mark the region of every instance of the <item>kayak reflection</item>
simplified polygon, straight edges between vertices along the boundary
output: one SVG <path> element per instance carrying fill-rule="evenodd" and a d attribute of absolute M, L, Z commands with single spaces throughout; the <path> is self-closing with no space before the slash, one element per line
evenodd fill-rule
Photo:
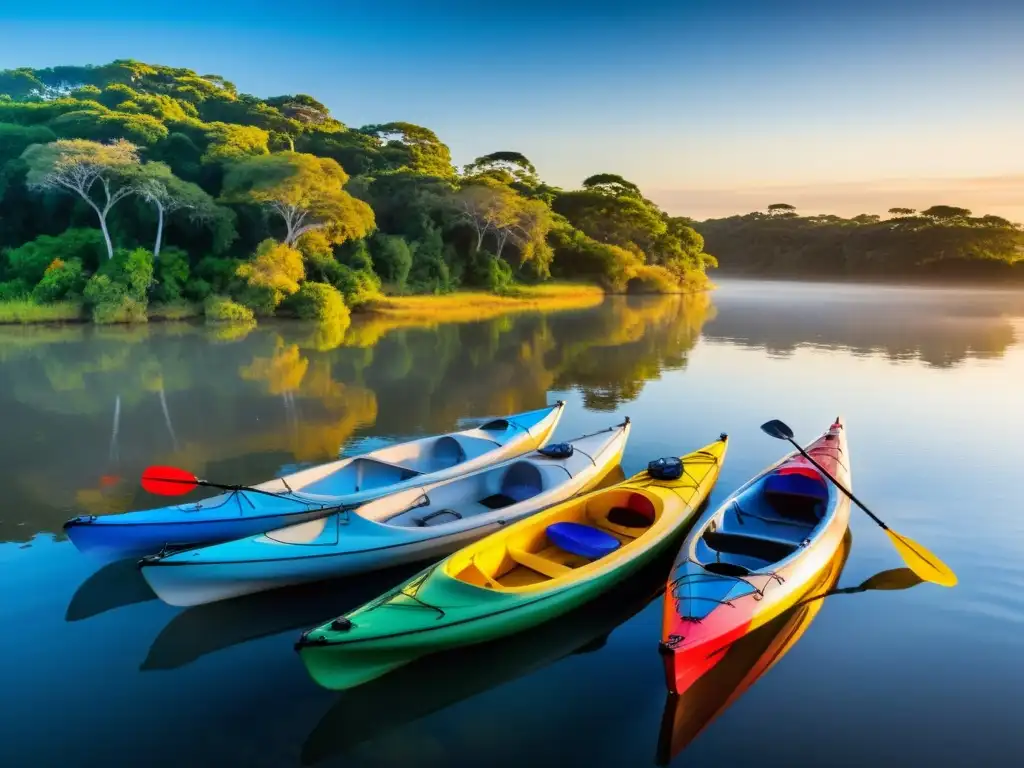
<path fill-rule="evenodd" d="M 156 637 L 140 667 L 142 671 L 174 669 L 193 662 L 205 655 L 253 640 L 306 627 L 328 616 L 350 610 L 407 579 L 422 567 L 422 562 L 362 575 L 358 578 L 336 579 L 243 596 L 235 599 L 188 608 L 175 615 Z"/>
<path fill-rule="evenodd" d="M 657 750 L 656 761 L 658 765 L 666 765 L 700 733 L 787 653 L 807 629 L 825 602 L 820 598 L 833 589 L 838 580 L 850 550 L 852 536 L 848 528 L 836 555 L 813 583 L 804 599 L 771 621 L 742 637 L 721 653 L 719 661 L 679 694 L 668 694 L 663 715 Z"/>
<path fill-rule="evenodd" d="M 656 756 L 657 765 L 666 765 L 686 747 L 719 715 L 735 702 L 796 644 L 823 606 L 825 597 L 877 590 L 894 590 L 907 589 L 923 582 L 908 568 L 891 569 L 876 574 L 855 587 L 836 588 L 851 547 L 852 535 L 848 529 L 834 558 L 801 600 L 775 619 L 741 638 L 722 653 L 720 661 L 679 695 L 669 693 L 664 709 Z"/>
<path fill-rule="evenodd" d="M 533 672 L 573 654 L 594 652 L 603 647 L 612 631 L 646 607 L 663 592 L 666 576 L 681 536 L 666 551 L 631 577 L 603 595 L 562 616 L 512 636 L 476 645 L 457 648 L 424 657 L 396 670 L 343 693 L 311 732 L 302 748 L 302 764 L 310 765 L 380 736 L 389 731 L 490 689 Z"/>
<path fill-rule="evenodd" d="M 121 607 L 152 600 L 156 600 L 156 596 L 145 581 L 138 569 L 136 559 L 127 559 L 108 563 L 93 573 L 77 588 L 70 601 L 66 610 L 65 621 L 70 622 L 82 620 Z"/>

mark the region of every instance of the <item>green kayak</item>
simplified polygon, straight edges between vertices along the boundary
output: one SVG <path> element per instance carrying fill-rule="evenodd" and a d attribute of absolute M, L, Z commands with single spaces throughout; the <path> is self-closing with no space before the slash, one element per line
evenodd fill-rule
<path fill-rule="evenodd" d="M 715 484 L 728 442 L 723 438 L 683 458 L 684 473 L 676 479 L 657 480 L 645 471 L 619 484 L 562 503 L 471 544 L 375 600 L 335 620 L 304 633 L 296 646 L 310 675 L 319 685 L 336 690 L 352 688 L 421 657 L 444 649 L 487 641 L 537 625 L 580 605 L 613 587 L 659 554 L 694 515 Z"/>

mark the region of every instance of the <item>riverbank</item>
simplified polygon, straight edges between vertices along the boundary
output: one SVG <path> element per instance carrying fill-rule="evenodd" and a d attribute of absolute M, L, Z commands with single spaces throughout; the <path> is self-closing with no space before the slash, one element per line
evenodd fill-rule
<path fill-rule="evenodd" d="M 484 320 L 506 314 L 527 311 L 544 311 L 548 312 L 592 308 L 604 301 L 605 291 L 597 285 L 580 283 L 549 283 L 537 286 L 517 286 L 507 294 L 500 295 L 479 291 L 458 291 L 450 294 L 432 295 L 383 296 L 353 310 L 354 317 L 364 316 L 401 324 L 411 323 L 422 324 Z M 0 325 L 16 325 L 88 322 L 88 316 L 80 302 L 37 303 L 29 299 L 0 301 Z M 173 304 L 151 305 L 146 313 L 150 321 L 173 321 L 203 317 L 203 305 L 179 301 Z"/>
<path fill-rule="evenodd" d="M 554 311 L 591 308 L 600 304 L 606 295 L 604 290 L 597 285 L 577 283 L 549 283 L 536 286 L 518 286 L 505 295 L 473 291 L 458 291 L 450 294 L 434 295 L 390 296 L 373 301 L 358 309 L 355 314 L 377 315 L 400 321 L 437 322 L 464 322 L 488 319 L 505 314 L 526 311 Z"/>

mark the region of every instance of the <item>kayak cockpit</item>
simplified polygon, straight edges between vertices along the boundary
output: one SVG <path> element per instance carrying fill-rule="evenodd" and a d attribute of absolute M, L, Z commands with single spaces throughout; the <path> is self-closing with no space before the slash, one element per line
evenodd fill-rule
<path fill-rule="evenodd" d="M 524 588 L 571 576 L 577 570 L 607 557 L 622 557 L 654 524 L 663 512 L 662 503 L 656 496 L 633 490 L 611 490 L 554 510 L 549 514 L 542 514 L 511 536 L 488 540 L 460 551 L 446 566 L 448 574 L 466 583 L 495 590 Z"/>
<path fill-rule="evenodd" d="M 788 557 L 814 538 L 835 501 L 835 497 L 825 480 L 815 469 L 804 465 L 784 465 L 768 473 L 731 501 L 710 521 L 695 545 L 694 558 L 709 572 L 725 576 L 742 576 L 769 568 Z"/>

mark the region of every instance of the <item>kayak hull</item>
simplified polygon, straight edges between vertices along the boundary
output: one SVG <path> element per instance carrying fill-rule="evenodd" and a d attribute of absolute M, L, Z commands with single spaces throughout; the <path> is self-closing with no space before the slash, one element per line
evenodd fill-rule
<path fill-rule="evenodd" d="M 439 558 L 510 523 L 593 487 L 618 465 L 629 437 L 630 425 L 626 424 L 569 442 L 575 447 L 573 455 L 559 461 L 533 452 L 467 476 L 386 497 L 350 511 L 337 512 L 316 524 L 293 526 L 245 539 L 144 558 L 140 563 L 142 574 L 160 599 L 174 606 L 193 606 L 276 588 Z M 491 511 L 481 508 L 475 499 L 491 495 L 505 474 L 523 470 L 523 464 L 538 468 L 536 478 L 549 486 L 535 497 Z M 440 498 L 434 505 L 445 523 L 423 527 L 378 522 L 380 517 L 397 512 L 399 518 L 411 515 L 430 516 L 429 507 L 406 509 L 410 500 Z M 458 504 L 459 494 L 465 494 L 465 504 Z M 457 519 L 455 513 L 466 515 Z"/>
<path fill-rule="evenodd" d="M 661 483 L 644 472 L 620 484 L 572 499 L 469 545 L 367 605 L 303 635 L 296 647 L 316 683 L 331 689 L 345 689 L 366 681 L 369 668 L 386 663 L 388 670 L 439 650 L 484 642 L 533 627 L 585 603 L 623 581 L 667 549 L 713 488 L 728 444 L 723 439 L 683 459 L 693 468 L 680 480 Z M 573 561 L 572 553 L 556 555 L 547 532 L 552 525 L 585 519 L 607 521 L 612 510 L 621 510 L 624 500 L 637 498 L 650 503 L 651 521 L 621 537 L 622 545 L 611 554 Z M 611 523 L 604 531 L 623 531 Z M 518 558 L 532 567 L 517 565 Z M 562 565 L 552 557 L 575 565 Z"/>
<path fill-rule="evenodd" d="M 64 524 L 64 532 L 80 552 L 106 560 L 153 554 L 160 551 L 242 538 L 318 518 L 340 508 L 355 506 L 404 489 L 464 475 L 540 447 L 549 439 L 564 410 L 562 400 L 552 406 L 495 420 L 474 429 L 414 440 L 309 468 L 253 486 L 254 490 L 232 491 L 196 502 L 112 515 L 75 517 Z"/>
<path fill-rule="evenodd" d="M 805 461 L 795 452 L 774 464 L 731 495 L 716 510 L 700 521 L 685 539 L 670 576 L 665 598 L 661 650 L 669 692 L 680 693 L 719 662 L 729 647 L 749 633 L 774 620 L 804 597 L 834 560 L 849 526 L 850 500 L 830 482 L 821 486 L 828 499 L 822 501 L 821 518 L 803 528 L 756 514 L 762 509 L 757 506 L 768 478 L 778 473 L 803 474 Z M 760 568 L 749 567 L 755 560 L 737 556 L 731 564 L 727 558 L 736 549 L 710 550 L 706 542 L 738 537 L 749 545 L 750 539 L 734 532 L 755 529 L 760 525 L 778 538 L 780 525 L 792 539 L 792 546 L 780 546 L 778 539 L 766 536 L 756 541 L 788 555 Z M 838 419 L 831 429 L 805 450 L 849 489 L 851 481 L 845 427 Z M 724 551 L 730 570 L 719 570 Z M 735 568 L 744 561 L 748 567 Z"/>

